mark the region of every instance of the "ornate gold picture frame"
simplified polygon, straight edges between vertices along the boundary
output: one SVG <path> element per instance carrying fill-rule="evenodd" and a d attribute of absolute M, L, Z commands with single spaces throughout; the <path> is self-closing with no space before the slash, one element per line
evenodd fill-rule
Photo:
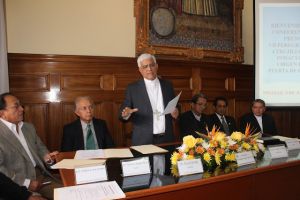
<path fill-rule="evenodd" d="M 205 62 L 217 62 L 240 63 L 244 61 L 244 50 L 242 46 L 242 12 L 244 0 L 134 0 L 136 23 L 136 55 L 147 52 L 154 54 L 159 57 L 164 57 L 172 59 L 199 59 Z"/>

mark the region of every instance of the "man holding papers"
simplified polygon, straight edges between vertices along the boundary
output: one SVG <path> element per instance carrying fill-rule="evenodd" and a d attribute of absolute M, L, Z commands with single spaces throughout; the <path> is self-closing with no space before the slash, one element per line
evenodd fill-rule
<path fill-rule="evenodd" d="M 174 140 L 173 131 L 172 118 L 178 118 L 178 111 L 175 107 L 172 112 L 168 114 L 163 114 L 164 111 L 167 105 L 175 96 L 173 87 L 171 83 L 165 80 L 158 78 L 157 74 L 158 66 L 155 57 L 150 54 L 143 54 L 138 57 L 137 62 L 139 70 L 144 79 L 142 79 L 130 84 L 127 88 L 126 92 L 125 99 L 120 109 L 120 119 L 124 121 L 131 120 L 133 124 L 132 145 L 154 144 L 170 142 Z"/>
<path fill-rule="evenodd" d="M 79 118 L 73 122 L 64 126 L 62 142 L 61 147 L 61 151 L 67 151 L 88 150 L 103 149 L 113 147 L 114 145 L 113 141 L 111 137 L 107 128 L 106 123 L 104 120 L 94 118 L 94 106 L 93 102 L 90 97 L 86 96 L 80 96 L 75 99 L 75 113 Z"/>

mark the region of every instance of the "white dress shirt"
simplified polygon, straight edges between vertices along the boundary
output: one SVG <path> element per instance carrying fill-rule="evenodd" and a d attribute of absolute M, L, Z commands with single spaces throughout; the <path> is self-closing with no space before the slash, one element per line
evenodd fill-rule
<path fill-rule="evenodd" d="M 18 133 L 17 131 L 17 127 L 16 125 L 5 120 L 1 118 L 0 119 L 9 129 L 12 133 L 19 141 L 23 147 L 30 159 L 34 167 L 36 167 L 36 163 L 30 151 L 27 143 L 23 133 L 22 130 L 23 122 L 19 122 L 18 127 Z M 24 183 L 22 184 L 28 188 L 30 183 L 30 179 L 25 179 Z"/>
<path fill-rule="evenodd" d="M 165 115 L 161 115 L 162 112 L 163 114 L 164 109 L 163 98 L 160 83 L 158 79 L 159 78 L 155 78 L 157 79 L 151 80 L 144 79 L 144 80 L 146 87 L 147 92 L 149 97 L 153 113 L 153 134 L 157 134 L 164 133 L 165 131 Z"/>
<path fill-rule="evenodd" d="M 193 114 L 196 119 L 196 120 L 200 122 L 201 118 L 201 115 L 197 115 L 192 111 Z"/>
<path fill-rule="evenodd" d="M 263 133 L 263 129 L 262 116 L 258 116 L 254 115 L 256 119 L 257 120 L 259 125 L 261 129 L 261 133 Z"/>

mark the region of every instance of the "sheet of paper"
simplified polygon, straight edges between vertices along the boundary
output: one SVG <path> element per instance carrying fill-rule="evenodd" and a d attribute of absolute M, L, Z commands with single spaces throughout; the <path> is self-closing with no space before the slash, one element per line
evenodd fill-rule
<path fill-rule="evenodd" d="M 76 153 L 74 159 L 86 159 L 101 158 L 105 158 L 105 155 L 103 149 L 99 149 L 95 150 L 80 150 L 76 151 Z"/>
<path fill-rule="evenodd" d="M 168 103 L 163 113 L 161 114 L 164 115 L 169 114 L 173 112 L 176 107 L 177 104 L 181 94 L 181 91 L 177 96 Z"/>
<path fill-rule="evenodd" d="M 151 145 L 145 145 L 135 146 L 131 146 L 130 148 L 135 150 L 143 154 L 147 154 L 160 153 L 164 153 L 168 152 L 168 151 L 160 147 L 150 144 Z"/>
<path fill-rule="evenodd" d="M 104 165 L 98 165 L 94 166 L 86 166 L 77 168 L 76 167 L 74 171 L 75 173 L 75 178 L 76 184 L 82 184 L 96 182 L 104 181 L 108 180 L 106 166 Z"/>
<path fill-rule="evenodd" d="M 94 160 L 86 160 L 68 159 L 63 159 L 63 160 L 59 162 L 52 166 L 50 167 L 53 169 L 75 169 L 77 167 L 84 166 L 101 165 L 105 164 L 106 160 L 98 160 L 100 159 Z"/>
<path fill-rule="evenodd" d="M 272 136 L 272 137 L 280 140 L 285 142 L 286 140 L 293 139 L 298 139 L 296 140 L 300 141 L 300 139 L 296 138 L 292 138 L 281 136 Z"/>
<path fill-rule="evenodd" d="M 124 192 L 123 192 L 115 181 L 110 181 L 112 182 L 95 183 L 68 187 L 59 188 L 55 188 L 54 191 L 54 200 L 63 200 L 67 199 L 76 200 L 89 200 L 110 199 L 114 199 L 125 198 L 125 196 Z"/>
<path fill-rule="evenodd" d="M 119 149 L 106 149 L 104 150 L 105 154 L 105 158 L 128 158 L 133 157 L 133 155 L 130 150 L 129 148 L 123 148 Z"/>
<path fill-rule="evenodd" d="M 128 158 L 133 157 L 133 155 L 130 150 L 129 148 L 123 148 L 119 149 L 107 149 L 89 150 L 82 150 L 76 151 L 75 158 L 73 159 L 83 159 L 102 158 Z"/>

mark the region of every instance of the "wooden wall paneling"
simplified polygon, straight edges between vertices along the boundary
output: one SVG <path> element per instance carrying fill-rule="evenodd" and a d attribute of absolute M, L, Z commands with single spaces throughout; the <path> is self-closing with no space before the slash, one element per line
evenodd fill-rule
<path fill-rule="evenodd" d="M 73 100 L 80 95 L 90 95 L 96 103 L 96 116 L 105 119 L 117 146 L 130 145 L 132 127 L 131 123 L 123 123 L 118 120 L 118 114 L 119 108 L 124 99 L 125 91 L 128 84 L 141 78 L 137 66 L 135 58 L 83 56 L 46 55 L 32 54 L 8 54 L 9 64 L 10 91 L 16 95 L 25 106 L 25 120 L 34 123 L 42 139 L 52 151 L 60 147 L 63 125 L 75 120 Z M 200 91 L 208 95 L 208 106 L 204 113 L 210 114 L 214 112 L 212 101 L 217 96 L 226 96 L 229 101 L 228 113 L 238 119 L 245 113 L 250 111 L 250 103 L 254 96 L 254 73 L 253 66 L 239 64 L 207 63 L 196 61 L 158 59 L 159 75 L 172 82 L 176 93 L 183 92 L 179 101 L 182 113 L 190 109 L 190 100 L 193 95 Z M 274 117 L 281 132 L 291 136 L 299 136 L 299 124 L 300 113 L 299 109 L 280 109 L 269 110 Z"/>
<path fill-rule="evenodd" d="M 25 103 L 24 106 L 24 121 L 32 123 L 36 126 L 35 127 L 37 134 L 41 139 L 44 143 L 48 143 L 49 136 L 48 123 L 48 104 L 33 104 Z"/>

